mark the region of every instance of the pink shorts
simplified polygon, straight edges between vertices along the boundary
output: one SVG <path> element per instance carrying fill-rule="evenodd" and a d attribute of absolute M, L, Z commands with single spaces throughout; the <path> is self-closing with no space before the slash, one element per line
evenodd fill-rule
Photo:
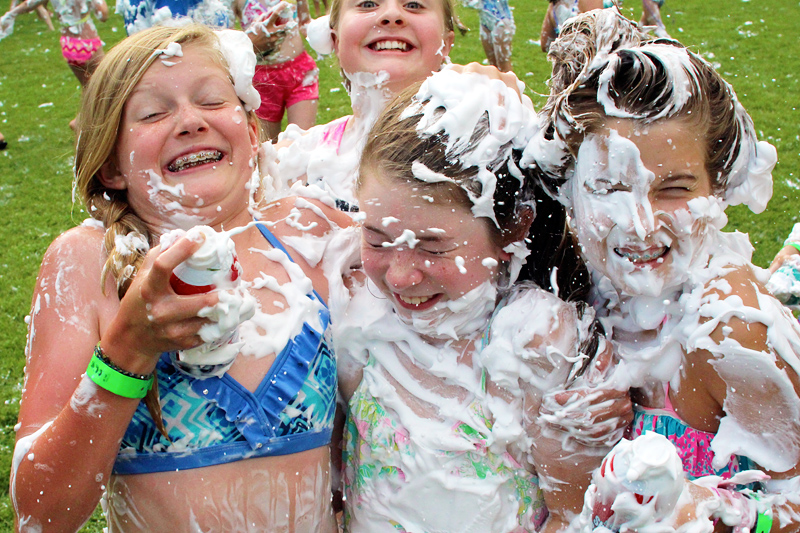
<path fill-rule="evenodd" d="M 318 99 L 319 95 L 318 84 L 318 73 L 315 61 L 305 50 L 295 59 L 276 65 L 257 65 L 253 80 L 253 85 L 261 96 L 262 103 L 256 114 L 260 119 L 272 122 L 281 122 L 285 109 L 301 101 Z"/>
<path fill-rule="evenodd" d="M 62 35 L 60 39 L 62 53 L 68 64 L 76 66 L 84 66 L 94 55 L 96 51 L 102 48 L 102 42 L 100 38 L 85 39 L 77 37 L 73 37 L 66 35 Z"/>

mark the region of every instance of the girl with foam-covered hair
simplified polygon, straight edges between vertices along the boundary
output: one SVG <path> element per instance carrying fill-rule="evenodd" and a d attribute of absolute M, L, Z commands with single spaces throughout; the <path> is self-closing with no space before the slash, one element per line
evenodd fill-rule
<path fill-rule="evenodd" d="M 292 197 L 270 202 L 258 185 L 256 159 L 259 143 L 258 96 L 251 82 L 256 57 L 244 32 L 190 26 L 149 28 L 122 41 L 109 52 L 90 81 L 79 114 L 74 186 L 91 219 L 59 236 L 45 253 L 33 297 L 26 357 L 26 369 L 10 483 L 17 527 L 21 531 L 78 531 L 102 500 L 109 531 L 275 531 L 336 532 L 337 528 L 331 501 L 330 441 L 336 397 L 336 364 L 325 337 L 328 328 L 327 285 L 318 263 L 297 250 L 310 237 L 321 239 L 351 219 L 315 200 Z M 174 277 L 175 268 L 202 249 L 207 258 L 228 257 L 234 247 L 239 259 L 219 269 L 211 284 Z M 185 357 L 194 348 L 216 344 L 225 360 L 207 358 L 192 366 Z M 239 335 L 226 344 L 225 331 Z"/>
<path fill-rule="evenodd" d="M 611 358 L 602 333 L 594 329 L 593 312 L 580 302 L 588 278 L 581 277 L 581 262 L 566 233 L 564 210 L 559 203 L 527 186 L 533 175 L 518 165 L 523 148 L 535 129 L 536 118 L 529 100 L 501 81 L 476 73 L 447 70 L 432 75 L 420 87 L 404 92 L 382 112 L 368 136 L 362 155 L 357 190 L 362 226 L 351 235 L 352 254 L 330 255 L 346 266 L 359 251 L 364 271 L 351 277 L 348 288 L 332 289 L 333 338 L 340 364 L 340 391 L 347 404 L 344 468 L 346 531 L 557 531 L 579 511 L 590 473 L 626 424 L 627 391 L 599 390 L 591 385 Z M 594 434 L 595 446 L 585 446 L 574 439 L 578 424 L 555 431 L 545 420 L 567 401 L 560 395 L 568 384 L 584 384 L 590 392 L 568 397 L 583 408 L 582 437 Z"/>
<path fill-rule="evenodd" d="M 763 288 L 767 273 L 750 263 L 752 248 L 745 234 L 723 232 L 727 205 L 745 204 L 756 213 L 764 210 L 772 192 L 771 172 L 778 158 L 773 146 L 757 139 L 751 120 L 731 88 L 707 62 L 673 40 L 648 40 L 614 9 L 584 14 L 570 21 L 549 51 L 554 76 L 541 130 L 526 150 L 526 162 L 533 160 L 546 175 L 545 184 L 565 203 L 583 256 L 593 273 L 595 307 L 620 352 L 622 359 L 611 380 L 634 388 L 635 412 L 630 438 L 651 430 L 666 436 L 678 448 L 687 479 L 702 478 L 703 483 L 687 484 L 678 513 L 666 518 L 666 526 L 709 532 L 712 520 L 719 520 L 718 527 L 748 528 L 752 531 L 795 531 L 800 517 L 800 421 L 800 328 L 789 312 Z M 639 506 L 640 525 L 645 523 L 653 503 Z M 757 481 L 762 484 L 740 492 L 724 489 Z M 594 492 L 589 491 L 586 514 L 590 515 Z M 767 475 L 743 470 L 762 469 Z"/>

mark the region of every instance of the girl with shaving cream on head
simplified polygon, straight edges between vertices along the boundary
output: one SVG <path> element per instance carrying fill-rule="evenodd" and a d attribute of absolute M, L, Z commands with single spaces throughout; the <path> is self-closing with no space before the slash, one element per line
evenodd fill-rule
<path fill-rule="evenodd" d="M 369 0 L 332 0 L 330 16 L 317 19 L 308 26 L 308 40 L 319 53 L 336 53 L 351 101 L 353 114 L 303 132 L 291 127 L 282 133 L 276 155 L 271 146 L 265 145 L 263 157 L 271 163 L 263 165 L 270 175 L 265 177 L 265 182 L 279 190 L 284 190 L 297 180 L 322 187 L 344 211 L 356 211 L 355 184 L 358 173 L 358 162 L 366 135 L 378 114 L 391 99 L 408 86 L 420 82 L 449 62 L 449 53 L 453 45 L 457 21 L 452 0 Z"/>
<path fill-rule="evenodd" d="M 325 336 L 328 328 L 327 284 L 319 266 L 306 260 L 296 247 L 310 236 L 319 241 L 350 218 L 314 200 L 293 197 L 271 202 L 257 185 L 258 120 L 252 112 L 260 103 L 250 80 L 256 58 L 243 32 L 192 26 L 151 28 L 126 39 L 111 50 L 88 85 L 78 121 L 80 130 L 76 154 L 76 187 L 93 219 L 59 236 L 45 254 L 35 290 L 29 328 L 25 377 L 11 477 L 11 494 L 19 531 L 77 531 L 102 500 L 110 532 L 276 531 L 317 533 L 338 531 L 331 505 L 330 440 L 336 396 L 336 364 Z M 224 252 L 232 239 L 240 267 L 223 279 L 238 279 L 238 288 L 197 293 L 174 289 L 173 270 L 220 236 Z M 232 320 L 238 331 L 235 358 L 227 370 L 209 376 L 173 363 L 177 352 L 215 341 L 214 332 Z"/>
<path fill-rule="evenodd" d="M 355 532 L 399 531 L 506 532 L 559 530 L 579 511 L 591 471 L 620 436 L 630 404 L 626 393 L 592 387 L 611 357 L 602 334 L 594 329 L 593 312 L 579 302 L 585 285 L 580 262 L 565 233 L 565 211 L 559 203 L 525 189 L 531 176 L 516 165 L 536 122 L 530 101 L 500 80 L 446 69 L 429 77 L 416 92 L 406 91 L 388 106 L 369 133 L 362 156 L 357 193 L 363 226 L 352 233 L 328 267 L 339 272 L 360 254 L 365 276 L 356 274 L 349 279 L 349 288 L 332 286 L 333 339 L 340 365 L 340 390 L 348 409 L 345 443 L 345 530 Z M 561 440 L 563 432 L 552 431 L 540 413 L 570 383 L 591 387 L 595 407 L 584 403 L 587 420 L 580 431 L 593 432 L 600 443 L 593 448 Z M 577 301 L 568 304 L 552 292 L 568 295 Z"/>
<path fill-rule="evenodd" d="M 768 273 L 750 264 L 752 248 L 745 234 L 723 232 L 726 206 L 744 203 L 757 213 L 764 209 L 772 193 L 771 171 L 777 160 L 775 148 L 757 139 L 751 119 L 739 103 L 732 88 L 703 60 L 675 41 L 648 41 L 614 9 L 583 14 L 569 22 L 549 51 L 554 71 L 542 129 L 525 154 L 547 173 L 549 185 L 567 205 L 583 256 L 593 272 L 595 306 L 623 359 L 610 380 L 635 387 L 635 413 L 630 438 L 651 430 L 665 436 L 678 448 L 686 478 L 699 480 L 686 485 L 677 513 L 654 525 L 645 519 L 653 507 L 642 506 L 641 523 L 626 526 L 644 531 L 683 526 L 680 531 L 711 531 L 734 527 L 736 531 L 797 531 L 800 518 L 800 328 L 789 312 L 763 287 Z M 758 482 L 737 492 L 731 489 Z M 591 512 L 591 488 L 586 505 Z"/>

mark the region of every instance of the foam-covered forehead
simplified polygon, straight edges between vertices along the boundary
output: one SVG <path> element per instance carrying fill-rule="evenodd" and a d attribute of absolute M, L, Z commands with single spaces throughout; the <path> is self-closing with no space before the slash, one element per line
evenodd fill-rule
<path fill-rule="evenodd" d="M 497 184 L 496 169 L 506 166 L 522 189 L 524 182 L 512 156 L 514 150 L 520 150 L 525 147 L 538 126 L 538 121 L 529 98 L 520 96 L 523 87 L 512 88 L 499 79 L 493 79 L 478 73 L 461 73 L 451 69 L 445 69 L 428 77 L 401 116 L 403 119 L 418 115 L 417 132 L 421 139 L 440 136 L 446 144 L 445 151 L 448 160 L 462 168 L 476 168 L 475 183 L 463 187 L 472 200 L 474 216 L 484 216 L 494 220 L 493 197 Z M 414 177 L 422 181 L 445 181 L 446 177 L 434 169 L 426 169 L 418 162 L 413 167 Z"/>
<path fill-rule="evenodd" d="M 597 98 L 607 116 L 611 117 L 639 119 L 652 122 L 675 116 L 688 116 L 700 101 L 707 102 L 710 98 L 719 96 L 711 92 L 723 91 L 730 95 L 730 102 L 735 114 L 735 126 L 737 138 L 726 155 L 728 172 L 724 197 L 729 206 L 743 203 L 756 212 L 763 211 L 772 194 L 771 171 L 777 160 L 775 148 L 766 142 L 758 142 L 751 119 L 739 102 L 732 87 L 716 73 L 708 63 L 685 48 L 674 44 L 655 42 L 643 44 L 639 47 L 620 50 L 610 55 L 605 66 L 600 68 Z M 624 94 L 636 88 L 622 87 L 616 76 L 621 72 L 626 73 L 632 70 L 639 73 L 639 79 L 645 82 L 663 77 L 663 83 L 654 85 L 660 90 L 647 96 L 651 106 L 644 106 L 637 111 L 630 105 L 623 109 L 618 107 L 612 94 Z M 595 62 L 602 60 L 596 57 Z"/>
<path fill-rule="evenodd" d="M 655 175 L 642 164 L 640 151 L 634 142 L 612 129 L 606 134 L 590 134 L 582 144 L 577 157 L 575 175 L 572 180 L 578 188 L 585 184 L 592 190 L 598 191 L 623 185 L 626 189 L 648 191 L 654 181 Z"/>
<path fill-rule="evenodd" d="M 722 170 L 710 169 L 724 186 L 721 196 L 730 205 L 745 204 L 757 213 L 763 211 L 772 193 L 771 171 L 777 160 L 774 146 L 758 141 L 751 119 L 739 102 L 732 87 L 719 76 L 707 62 L 677 43 L 660 40 L 615 50 L 602 49 L 585 65 L 572 84 L 561 94 L 551 96 L 548 106 L 552 108 L 550 120 L 537 134 L 527 148 L 525 161 L 534 160 L 549 174 L 557 175 L 570 166 L 573 157 L 570 153 L 568 140 L 583 137 L 590 126 L 584 116 L 593 99 L 606 117 L 636 120 L 651 123 L 676 117 L 698 117 L 698 127 L 711 127 L 710 114 L 717 115 L 711 101 L 727 96 L 722 108 L 732 111 L 727 130 L 708 133 L 725 140 L 726 145 L 718 166 Z"/>
<path fill-rule="evenodd" d="M 215 30 L 213 33 L 217 36 L 217 47 L 227 67 L 228 73 L 238 97 L 244 104 L 245 110 L 249 112 L 259 108 L 261 104 L 261 97 L 253 85 L 253 77 L 255 73 L 256 57 L 250 41 L 244 32 L 235 30 Z M 162 49 L 155 49 L 152 55 L 153 59 L 160 59 L 168 66 L 173 58 L 183 57 L 183 46 L 193 46 L 191 41 L 187 43 L 171 42 Z"/>

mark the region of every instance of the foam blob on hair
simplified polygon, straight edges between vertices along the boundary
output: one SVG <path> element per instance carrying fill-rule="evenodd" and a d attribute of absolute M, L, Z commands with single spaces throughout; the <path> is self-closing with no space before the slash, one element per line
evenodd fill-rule
<path fill-rule="evenodd" d="M 738 100 L 732 87 L 716 73 L 706 61 L 676 42 L 664 40 L 649 41 L 616 10 L 608 9 L 584 14 L 570 20 L 551 49 L 550 58 L 554 63 L 550 98 L 544 111 L 545 124 L 528 146 L 520 163 L 526 166 L 535 161 L 541 169 L 558 181 L 563 178 L 569 179 L 574 161 L 569 145 L 586 135 L 587 98 L 594 89 L 596 101 L 605 116 L 651 123 L 672 118 L 684 119 L 690 116 L 699 100 L 728 99 L 734 111 L 732 132 L 723 133 L 728 140 L 721 155 L 724 188 L 719 196 L 729 205 L 745 204 L 757 214 L 764 210 L 772 194 L 772 170 L 777 160 L 775 148 L 764 141 L 759 142 L 751 119 Z"/>
<path fill-rule="evenodd" d="M 516 91 L 498 79 L 493 79 L 477 73 L 462 73 L 446 68 L 430 76 L 421 86 L 412 103 L 402 114 L 402 119 L 421 114 L 417 129 L 420 138 L 425 138 L 440 134 L 446 134 L 446 153 L 449 160 L 463 168 L 477 167 L 477 188 L 462 186 L 469 196 L 473 206 L 472 211 L 475 216 L 487 217 L 495 222 L 493 198 L 497 184 L 497 177 L 494 171 L 505 163 L 514 168 L 512 150 L 524 148 L 538 128 L 538 121 L 530 99 L 523 95 L 521 99 Z M 484 137 L 476 141 L 474 133 L 480 129 L 480 122 L 488 118 L 488 131 Z M 520 173 L 515 173 L 511 168 L 511 174 L 518 179 L 520 188 L 525 186 Z M 518 88 L 520 95 L 523 88 L 521 82 Z"/>
<path fill-rule="evenodd" d="M 257 109 L 261 106 L 261 99 L 259 94 L 252 84 L 255 71 L 256 57 L 251 42 L 244 32 L 235 30 L 218 30 L 214 32 L 218 38 L 220 50 L 229 66 L 229 70 L 237 96 L 244 102 L 246 111 L 251 111 Z"/>
<path fill-rule="evenodd" d="M 307 41 L 314 51 L 321 56 L 326 56 L 332 53 L 334 48 L 334 43 L 332 37 L 332 31 L 330 26 L 329 15 L 325 15 L 311 20 L 307 26 Z"/>

